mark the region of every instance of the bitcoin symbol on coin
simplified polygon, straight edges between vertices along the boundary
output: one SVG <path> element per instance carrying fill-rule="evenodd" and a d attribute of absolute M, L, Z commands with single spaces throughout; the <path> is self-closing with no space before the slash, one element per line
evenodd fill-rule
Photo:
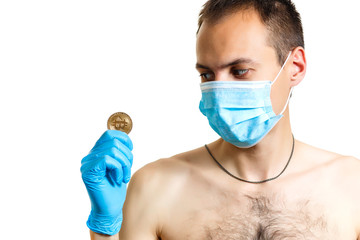
<path fill-rule="evenodd" d="M 117 130 L 122 131 L 128 134 L 129 134 L 132 129 L 132 121 L 129 115 L 125 113 L 121 112 L 119 112 L 112 114 L 109 118 L 107 124 L 107 128 L 110 130 Z"/>

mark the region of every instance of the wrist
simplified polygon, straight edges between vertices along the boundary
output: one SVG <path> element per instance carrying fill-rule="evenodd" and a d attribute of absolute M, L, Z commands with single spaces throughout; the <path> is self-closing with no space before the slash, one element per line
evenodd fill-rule
<path fill-rule="evenodd" d="M 90 229 L 90 234 L 91 240 L 119 240 L 119 236 L 117 235 L 115 235 L 111 236 L 98 233 L 94 232 L 91 230 Z"/>
<path fill-rule="evenodd" d="M 111 217 L 105 216 L 99 214 L 95 214 L 92 210 L 87 221 L 87 225 L 89 229 L 96 233 L 98 233 L 108 235 L 114 235 L 119 232 L 121 227 L 122 221 L 122 214 L 119 214 L 119 215 L 115 217 Z"/>

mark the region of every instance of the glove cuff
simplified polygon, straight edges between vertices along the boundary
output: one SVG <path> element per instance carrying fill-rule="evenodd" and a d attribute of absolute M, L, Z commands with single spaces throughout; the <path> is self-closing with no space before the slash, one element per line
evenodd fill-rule
<path fill-rule="evenodd" d="M 107 217 L 103 216 L 99 216 L 99 214 L 94 214 L 91 210 L 91 212 L 87 221 L 87 224 L 88 228 L 94 232 L 103 234 L 108 235 L 113 235 L 117 234 L 120 230 L 122 222 L 122 214 L 115 218 L 110 219 Z"/>

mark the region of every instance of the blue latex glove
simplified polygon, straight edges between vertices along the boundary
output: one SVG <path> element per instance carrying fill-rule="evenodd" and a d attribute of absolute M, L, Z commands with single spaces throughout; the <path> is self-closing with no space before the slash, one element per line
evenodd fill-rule
<path fill-rule="evenodd" d="M 126 186 L 130 179 L 131 175 L 131 168 L 133 160 L 133 156 L 131 152 L 133 148 L 132 142 L 126 133 L 114 130 L 107 130 L 100 138 L 88 155 L 82 159 L 81 166 L 82 179 L 86 186 L 91 202 L 91 212 L 86 225 L 94 232 L 110 235 L 114 235 L 120 231 L 122 220 L 122 209 L 126 194 Z"/>

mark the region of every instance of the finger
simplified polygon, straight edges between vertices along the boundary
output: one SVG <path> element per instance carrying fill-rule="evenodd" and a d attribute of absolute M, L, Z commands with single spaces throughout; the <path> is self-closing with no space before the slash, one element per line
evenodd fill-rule
<path fill-rule="evenodd" d="M 87 182 L 98 183 L 102 181 L 106 174 L 106 165 L 104 159 L 106 158 L 102 157 L 101 158 L 97 158 L 94 160 L 83 161 L 80 169 L 84 182 Z"/>
<path fill-rule="evenodd" d="M 131 140 L 127 134 L 121 131 L 113 130 L 106 130 L 96 143 L 94 147 L 95 148 L 99 145 L 109 140 L 116 139 L 118 140 L 131 150 L 133 149 L 133 145 Z"/>
<path fill-rule="evenodd" d="M 109 156 L 105 156 L 104 159 L 106 166 L 107 173 L 113 181 L 120 185 L 123 180 L 123 172 L 121 164 L 116 160 L 113 158 Z"/>
<path fill-rule="evenodd" d="M 130 162 L 131 167 L 132 166 L 133 160 L 133 155 L 129 148 L 122 143 L 117 139 L 113 139 L 102 143 L 103 144 L 99 144 L 96 148 L 93 148 L 90 152 L 90 154 L 96 154 L 100 152 L 106 151 L 106 149 L 110 149 L 114 147 L 116 148 L 123 153 Z"/>
<path fill-rule="evenodd" d="M 122 171 L 124 179 L 125 180 L 124 183 L 126 183 L 130 180 L 131 174 L 131 164 L 127 157 L 120 151 L 117 149 L 112 149 L 112 154 L 116 155 L 116 157 L 115 159 L 120 163 L 122 167 Z"/>
<path fill-rule="evenodd" d="M 129 182 L 131 175 L 131 164 L 128 158 L 122 152 L 115 148 L 111 149 L 111 154 L 112 154 L 117 157 L 114 158 L 121 164 L 123 172 L 124 182 L 125 183 Z"/>
<path fill-rule="evenodd" d="M 130 179 L 131 173 L 131 164 L 128 158 L 119 150 L 115 147 L 110 147 L 109 149 L 105 149 L 104 151 L 93 152 L 86 157 L 90 160 L 83 160 L 86 161 L 90 161 L 93 159 L 97 159 L 102 158 L 106 156 L 110 156 L 112 158 L 116 160 L 121 164 L 123 171 L 124 179 Z"/>

